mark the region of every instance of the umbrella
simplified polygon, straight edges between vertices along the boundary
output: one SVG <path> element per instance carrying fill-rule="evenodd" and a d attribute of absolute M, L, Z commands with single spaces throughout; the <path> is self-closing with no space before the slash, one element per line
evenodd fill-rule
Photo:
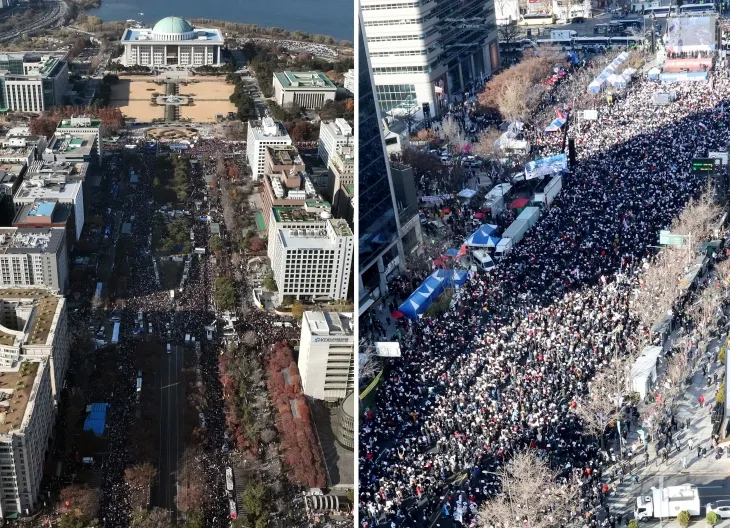
<path fill-rule="evenodd" d="M 479 212 L 474 215 L 474 218 L 479 219 L 483 219 L 486 215 L 482 212 Z"/>
<path fill-rule="evenodd" d="M 459 250 L 454 248 L 450 248 L 452 249 L 449 249 L 444 253 L 448 256 L 456 256 L 459 252 Z"/>
<path fill-rule="evenodd" d="M 404 313 L 400 311 L 395 311 L 390 315 L 395 319 L 399 319 L 404 317 Z"/>

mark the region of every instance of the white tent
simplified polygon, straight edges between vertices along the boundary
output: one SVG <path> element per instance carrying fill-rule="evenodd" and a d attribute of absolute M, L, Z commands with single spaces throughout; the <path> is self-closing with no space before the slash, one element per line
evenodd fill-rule
<path fill-rule="evenodd" d="M 639 393 L 641 399 L 643 400 L 651 389 L 657 378 L 657 372 L 656 368 L 658 359 L 662 354 L 662 347 L 658 346 L 648 346 L 643 350 L 641 355 L 636 360 L 631 370 L 632 386 L 633 391 Z"/>

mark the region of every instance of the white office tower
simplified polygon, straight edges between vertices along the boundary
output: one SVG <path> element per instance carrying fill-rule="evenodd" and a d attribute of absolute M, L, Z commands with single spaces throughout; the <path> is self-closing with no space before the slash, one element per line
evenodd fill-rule
<path fill-rule="evenodd" d="M 318 156 L 327 166 L 330 158 L 336 151 L 338 146 L 342 145 L 353 144 L 353 130 L 351 125 L 343 118 L 338 118 L 333 121 L 322 121 L 320 125 L 320 132 L 318 140 Z"/>
<path fill-rule="evenodd" d="M 270 260 L 275 281 L 281 299 L 288 296 L 296 299 L 339 300 L 347 298 L 354 255 L 354 236 L 345 220 L 331 218 L 329 213 L 323 212 L 320 219 L 313 221 L 301 221 L 294 219 L 286 221 L 270 223 L 269 228 L 268 256 Z"/>
<path fill-rule="evenodd" d="M 494 0 L 450 0 L 428 1 L 396 0 L 360 0 L 363 28 L 382 115 L 395 117 L 409 115 L 420 121 L 425 108 L 432 116 L 442 115 L 449 103 L 460 100 L 476 83 L 490 76 L 500 63 L 494 4 Z"/>
<path fill-rule="evenodd" d="M 251 169 L 253 181 L 258 181 L 263 175 L 265 171 L 266 149 L 269 146 L 284 145 L 291 145 L 292 141 L 283 125 L 270 117 L 266 117 L 259 121 L 254 120 L 248 121 L 246 154 L 249 165 Z"/>
<path fill-rule="evenodd" d="M 67 287 L 69 278 L 69 271 L 65 228 L 59 227 L 49 228 L 0 228 L 0 284 L 2 288 L 41 286 L 46 287 L 56 292 L 64 293 Z"/>
<path fill-rule="evenodd" d="M 322 312 L 304 312 L 302 320 L 302 326 L 298 364 L 304 394 L 313 398 L 328 401 L 336 401 L 344 399 L 354 388 L 354 326 L 352 313 Z"/>

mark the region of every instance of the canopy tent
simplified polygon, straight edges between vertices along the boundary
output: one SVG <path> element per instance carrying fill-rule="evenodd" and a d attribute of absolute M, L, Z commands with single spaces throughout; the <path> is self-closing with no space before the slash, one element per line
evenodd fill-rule
<path fill-rule="evenodd" d="M 459 192 L 457 196 L 463 198 L 469 199 L 476 195 L 478 191 L 471 189 L 466 188 Z"/>
<path fill-rule="evenodd" d="M 607 82 L 613 87 L 618 89 L 622 89 L 626 88 L 628 84 L 628 80 L 622 75 L 616 74 L 612 74 L 607 78 Z"/>
<path fill-rule="evenodd" d="M 496 231 L 497 227 L 489 224 L 484 224 L 467 238 L 465 242 L 466 245 L 472 247 L 494 247 L 491 242 L 495 239 L 498 243 L 498 238 L 491 236 Z"/>
<path fill-rule="evenodd" d="M 627 60 L 629 56 L 628 52 L 623 52 L 615 58 L 588 86 L 588 92 L 592 95 L 596 95 L 609 84 L 607 81 L 610 76 L 615 73 L 618 68 Z"/>
<path fill-rule="evenodd" d="M 556 119 L 552 121 L 552 123 L 545 128 L 544 132 L 546 133 L 550 133 L 559 131 L 565 123 L 567 121 L 563 118 L 556 118 Z"/>
<path fill-rule="evenodd" d="M 529 199 L 522 197 L 515 199 L 512 203 L 510 207 L 512 209 L 521 209 L 525 207 L 529 204 Z"/>
<path fill-rule="evenodd" d="M 104 435 L 105 428 L 107 405 L 106 403 L 93 403 L 87 407 L 87 416 L 84 423 L 83 430 L 85 431 L 89 430 L 99 436 Z"/>
<path fill-rule="evenodd" d="M 656 366 L 658 360 L 662 353 L 662 347 L 658 346 L 649 346 L 643 349 L 641 354 L 636 360 L 631 370 L 632 386 L 633 391 L 639 393 L 640 398 L 643 400 L 651 389 L 657 378 Z"/>
<path fill-rule="evenodd" d="M 465 283 L 468 277 L 468 273 L 464 270 L 444 270 L 440 269 L 435 271 L 428 277 L 423 282 L 406 300 L 398 309 L 407 317 L 411 319 L 416 319 L 426 311 L 431 305 L 443 292 L 448 287 L 460 287 Z"/>
<path fill-rule="evenodd" d="M 452 257 L 454 257 L 458 255 L 459 251 L 458 249 L 454 248 L 449 248 L 445 253 L 445 255 Z"/>
<path fill-rule="evenodd" d="M 657 67 L 654 67 L 648 71 L 647 75 L 649 79 L 658 79 L 660 74 L 661 74 L 661 69 Z"/>

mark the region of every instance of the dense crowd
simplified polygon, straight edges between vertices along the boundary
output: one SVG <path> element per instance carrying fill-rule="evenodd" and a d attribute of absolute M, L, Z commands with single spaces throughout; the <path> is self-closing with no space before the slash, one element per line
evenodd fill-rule
<path fill-rule="evenodd" d="M 452 308 L 438 318 L 425 317 L 405 327 L 401 358 L 393 363 L 379 390 L 376 403 L 360 419 L 360 510 L 363 527 L 387 520 L 393 526 L 425 526 L 435 512 L 472 527 L 478 503 L 498 491 L 494 474 L 515 450 L 530 448 L 564 470 L 563 477 L 582 484 L 584 495 L 578 508 L 585 511 L 605 503 L 605 490 L 600 484 L 601 462 L 610 459 L 583 430 L 569 403 L 585 392 L 593 374 L 637 342 L 638 327 L 628 312 L 638 270 L 651 259 L 648 246 L 681 210 L 689 197 L 701 191 L 706 181 L 690 172 L 690 160 L 726 146 L 724 99 L 730 85 L 727 72 L 716 72 L 710 85 L 675 85 L 679 100 L 665 107 L 653 107 L 652 95 L 661 89 L 654 81 L 639 80 L 620 101 L 599 107 L 599 120 L 583 124 L 576 138 L 579 160 L 570 174 L 565 175 L 562 193 L 540 221 L 494 271 L 470 277 Z M 557 138 L 543 142 L 544 153 L 554 153 L 563 146 Z M 465 483 L 453 478 L 463 472 Z M 698 445 L 710 439 L 696 439 Z"/>

